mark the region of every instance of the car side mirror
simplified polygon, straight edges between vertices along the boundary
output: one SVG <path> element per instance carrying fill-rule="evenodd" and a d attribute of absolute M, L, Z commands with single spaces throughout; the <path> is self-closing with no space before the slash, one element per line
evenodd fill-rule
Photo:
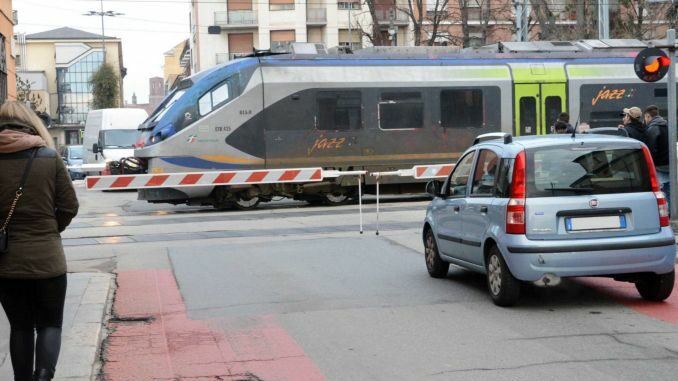
<path fill-rule="evenodd" d="M 434 181 L 429 181 L 426 185 L 426 193 L 434 197 L 442 197 L 442 182 L 437 180 L 432 180 Z"/>
<path fill-rule="evenodd" d="M 92 147 L 92 152 L 95 154 L 99 153 L 100 151 L 101 153 L 98 143 L 94 143 Z"/>

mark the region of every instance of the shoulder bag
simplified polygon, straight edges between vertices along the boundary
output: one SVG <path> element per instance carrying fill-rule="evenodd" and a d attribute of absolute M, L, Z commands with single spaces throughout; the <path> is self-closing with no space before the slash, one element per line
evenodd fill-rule
<path fill-rule="evenodd" d="M 6 254 L 9 250 L 9 232 L 8 234 L 9 223 L 14 213 L 17 203 L 23 194 L 23 189 L 34 158 L 37 152 L 37 149 L 33 149 L 25 168 L 19 187 L 15 193 L 15 198 L 11 204 L 10 209 L 8 215 L 3 224 L 0 228 L 0 254 Z"/>

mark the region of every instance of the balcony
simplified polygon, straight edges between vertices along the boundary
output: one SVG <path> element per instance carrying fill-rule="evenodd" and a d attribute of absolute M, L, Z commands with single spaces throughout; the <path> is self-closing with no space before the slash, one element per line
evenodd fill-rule
<path fill-rule="evenodd" d="M 327 8 L 307 8 L 306 21 L 307 25 L 326 25 L 327 21 Z"/>
<path fill-rule="evenodd" d="M 393 21 L 395 25 L 405 25 L 409 24 L 409 16 L 404 11 L 397 9 L 392 8 L 390 9 L 375 9 L 377 20 L 382 24 L 386 24 L 390 23 L 393 14 Z"/>
<path fill-rule="evenodd" d="M 225 11 L 215 12 L 215 25 L 225 28 L 254 28 L 258 27 L 257 14 L 255 10 L 238 10 L 236 11 Z"/>

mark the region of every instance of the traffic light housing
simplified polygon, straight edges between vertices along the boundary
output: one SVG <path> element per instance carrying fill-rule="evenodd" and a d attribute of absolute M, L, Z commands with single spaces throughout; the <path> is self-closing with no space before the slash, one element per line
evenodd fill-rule
<path fill-rule="evenodd" d="M 646 48 L 637 55 L 634 64 L 634 69 L 637 77 L 646 82 L 655 82 L 660 80 L 667 74 L 669 69 L 670 59 L 663 51 L 657 48 Z"/>

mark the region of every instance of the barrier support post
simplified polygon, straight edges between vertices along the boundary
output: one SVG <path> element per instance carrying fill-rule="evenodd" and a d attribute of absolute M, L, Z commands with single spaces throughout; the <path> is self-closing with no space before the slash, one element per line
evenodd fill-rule
<path fill-rule="evenodd" d="M 361 185 L 362 181 L 362 175 L 359 175 L 358 182 L 358 190 L 359 206 L 360 226 L 360 234 L 363 234 L 363 225 L 362 204 L 362 189 Z"/>
<path fill-rule="evenodd" d="M 379 233 L 379 214 L 380 208 L 379 210 L 380 203 L 379 205 L 380 190 L 379 185 L 380 177 L 378 173 L 375 175 L 376 179 L 376 234 L 378 237 Z"/>

